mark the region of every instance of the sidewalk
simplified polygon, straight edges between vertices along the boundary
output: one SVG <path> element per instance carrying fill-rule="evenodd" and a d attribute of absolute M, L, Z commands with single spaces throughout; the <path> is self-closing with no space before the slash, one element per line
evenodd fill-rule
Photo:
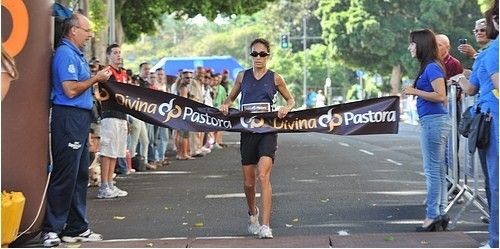
<path fill-rule="evenodd" d="M 162 248 L 333 248 L 442 248 L 476 248 L 480 246 L 479 242 L 470 236 L 462 232 L 433 232 L 429 233 L 406 233 L 384 234 L 360 234 L 344 236 L 336 235 L 329 236 L 325 235 L 311 236 L 286 236 L 282 237 L 278 236 L 273 239 L 258 239 L 254 237 L 224 237 L 216 238 L 212 237 L 188 238 L 139 239 L 121 240 L 114 240 L 74 244 L 62 243 L 59 247 L 74 248 L 72 247 L 89 248 L 143 248 L 147 247 Z"/>

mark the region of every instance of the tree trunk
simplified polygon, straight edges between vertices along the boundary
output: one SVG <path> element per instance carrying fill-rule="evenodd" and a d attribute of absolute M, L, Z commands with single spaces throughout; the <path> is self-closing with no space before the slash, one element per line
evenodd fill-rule
<path fill-rule="evenodd" d="M 115 35 L 117 43 L 117 44 L 122 45 L 123 45 L 124 39 L 124 34 L 123 27 L 121 19 L 121 15 L 117 15 L 116 17 L 115 24 Z"/>
<path fill-rule="evenodd" d="M 390 80 L 391 88 L 391 95 L 398 95 L 400 92 L 400 86 L 402 75 L 401 69 L 401 65 L 400 64 L 396 64 L 398 65 L 393 66 Z"/>
<path fill-rule="evenodd" d="M 99 60 L 101 65 L 107 65 L 106 58 L 105 50 L 108 44 L 107 44 L 109 28 L 107 28 L 105 28 L 99 32 L 94 34 L 94 38 L 92 40 L 92 46 L 91 50 L 92 52 L 92 56 L 90 57 L 95 57 Z M 107 0 L 102 0 L 103 4 L 106 8 L 107 9 L 103 12 L 108 14 L 108 9 Z M 106 20 L 106 27 L 108 22 L 107 17 Z"/>
<path fill-rule="evenodd" d="M 121 46 L 123 45 L 125 39 L 124 38 L 124 34 L 123 27 L 121 19 L 123 6 L 124 5 L 126 1 L 124 0 L 118 0 L 114 3 L 117 8 L 115 15 L 115 35 L 117 43 Z"/>

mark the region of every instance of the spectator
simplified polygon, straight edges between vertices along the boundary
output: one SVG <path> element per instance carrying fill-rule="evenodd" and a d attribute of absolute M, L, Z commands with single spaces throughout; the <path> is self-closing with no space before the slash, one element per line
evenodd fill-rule
<path fill-rule="evenodd" d="M 320 88 L 317 92 L 316 99 L 315 107 L 323 107 L 325 106 L 326 98 L 324 94 L 323 96 L 323 92 Z"/>
<path fill-rule="evenodd" d="M 127 146 L 127 134 L 128 130 L 127 123 L 127 115 L 124 113 L 113 108 L 110 102 L 102 102 L 101 138 L 100 142 L 101 148 L 100 152 L 101 158 L 101 184 L 97 196 L 100 199 L 107 199 L 128 196 L 127 192 L 120 189 L 113 184 L 113 175 L 117 162 L 117 158 L 125 158 Z M 128 79 L 127 71 L 119 67 L 121 60 L 121 50 L 119 44 L 112 44 L 106 48 L 106 53 L 112 75 L 110 77 L 110 81 L 126 84 Z M 99 93 L 95 93 L 98 100 Z"/>
<path fill-rule="evenodd" d="M 93 77 L 90 77 L 90 69 L 82 51 L 85 45 L 92 37 L 89 20 L 81 14 L 73 14 L 63 25 L 63 39 L 57 48 L 52 63 L 52 104 L 51 127 L 52 137 L 51 144 L 53 159 L 53 168 L 47 193 L 47 204 L 46 213 L 42 229 L 41 239 L 45 248 L 59 245 L 61 241 L 73 243 L 80 241 L 95 241 L 102 240 L 102 235 L 95 233 L 88 228 L 88 222 L 86 218 L 86 196 L 87 192 L 89 159 L 88 140 L 91 120 L 92 98 L 91 88 L 96 82 L 106 82 L 112 73 L 107 66 Z"/>
<path fill-rule="evenodd" d="M 499 116 L 498 109 L 498 59 L 498 48 L 499 44 L 498 35 L 498 0 L 495 0 L 491 8 L 485 13 L 487 29 L 487 35 L 489 39 L 494 39 L 489 47 L 477 55 L 471 73 L 465 72 L 465 74 L 457 75 L 451 79 L 457 82 L 470 96 L 479 93 L 476 104 L 483 113 L 490 112 L 491 117 L 490 140 L 486 149 L 486 163 L 488 175 L 488 180 L 490 192 L 489 209 L 490 218 L 489 227 L 489 239 L 488 243 L 485 247 L 497 248 L 499 246 L 498 239 L 499 234 L 498 225 L 498 187 L 499 173 L 498 175 L 499 161 L 499 149 L 498 120 Z"/>
<path fill-rule="evenodd" d="M 131 152 L 131 156 L 133 157 L 137 156 L 137 147 L 140 142 L 140 156 L 144 157 L 143 160 L 146 168 L 151 170 L 156 169 L 156 166 L 148 163 L 149 145 L 150 141 L 148 137 L 148 133 L 145 122 L 134 117 L 129 115 L 128 117 L 129 121 L 130 131 L 130 144 L 129 148 Z M 139 65 L 141 74 L 141 75 L 136 77 L 136 82 L 138 82 L 140 87 L 148 87 L 149 84 L 146 79 L 149 73 L 150 63 L 144 62 Z"/>
<path fill-rule="evenodd" d="M 486 34 L 486 20 L 485 18 L 481 18 L 475 22 L 475 26 L 473 30 L 473 33 L 478 44 L 480 48 L 477 52 L 470 44 L 460 44 L 457 49 L 463 54 L 472 59 L 475 59 L 480 52 L 487 47 L 491 40 L 490 40 Z"/>
<path fill-rule="evenodd" d="M 447 204 L 447 194 L 445 168 L 445 149 L 447 140 L 451 130 L 450 119 L 447 112 L 446 105 L 447 100 L 444 67 L 439 57 L 438 47 L 434 33 L 431 30 L 425 29 L 410 32 L 410 42 L 408 49 L 412 57 L 416 58 L 420 63 L 420 68 L 413 85 L 406 86 L 403 90 L 404 94 L 417 96 L 417 110 L 419 117 L 421 128 L 421 145 L 423 160 L 424 173 L 426 177 L 427 194 L 426 209 L 426 217 L 422 226 L 417 227 L 416 232 L 427 232 L 443 230 L 448 226 L 449 219 L 445 211 Z"/>
<path fill-rule="evenodd" d="M 449 51 L 450 49 L 450 43 L 449 39 L 446 35 L 442 34 L 436 34 L 436 40 L 438 47 L 438 52 L 440 60 L 443 62 L 445 68 L 446 76 L 445 80 L 448 81 L 450 77 L 459 74 L 463 72 L 463 67 L 460 61 L 452 56 Z M 457 118 L 456 121 L 458 126 L 461 117 L 462 109 L 461 89 L 457 87 L 456 98 L 456 110 L 455 114 Z M 446 169 L 447 171 L 452 162 L 451 157 L 451 145 L 449 140 L 446 147 L 445 154 L 445 159 L 447 167 Z M 450 103 L 448 106 L 448 110 L 451 114 L 452 107 Z M 457 143 L 456 154 L 458 154 L 459 150 L 459 143 Z M 458 168 L 457 166 L 458 171 L 457 174 L 461 174 L 459 172 L 460 166 L 457 160 Z M 451 194 L 458 194 L 458 189 L 454 189 L 456 190 Z M 457 132 L 457 141 L 459 141 L 460 136 Z M 448 187 L 449 190 L 452 186 L 450 183 Z"/>
<path fill-rule="evenodd" d="M 168 145 L 169 141 L 169 129 L 165 127 L 158 127 L 157 132 L 157 143 L 155 154 L 156 166 L 166 166 L 172 163 L 168 159 L 166 155 Z M 157 76 L 158 86 L 159 91 L 167 92 L 168 87 L 167 86 L 167 81 L 166 76 L 164 70 L 160 67 L 155 72 Z"/>
<path fill-rule="evenodd" d="M 481 18 L 475 22 L 475 27 L 473 31 L 477 42 L 480 48 L 477 52 L 471 45 L 467 44 L 460 44 L 457 49 L 469 57 L 474 59 L 474 63 L 471 70 L 477 69 L 478 65 L 475 60 L 479 54 L 491 44 L 491 40 L 486 32 L 486 18 Z M 490 195 L 489 181 L 487 179 L 489 178 L 486 161 L 486 150 L 484 149 L 478 148 L 478 153 L 482 170 L 485 178 L 485 190 L 487 198 L 488 207 L 491 200 Z M 489 223 L 489 218 L 483 216 L 482 219 L 484 222 Z M 493 36 L 496 37 L 498 33 L 497 31 Z M 470 76 L 470 72 L 465 73 Z"/>
<path fill-rule="evenodd" d="M 215 90 L 214 107 L 216 108 L 220 108 L 224 101 L 227 97 L 227 93 L 226 89 L 222 84 L 219 79 L 220 78 L 218 74 L 214 75 L 215 80 L 215 84 L 214 86 Z M 218 131 L 214 132 L 215 142 L 213 146 L 216 149 L 222 149 L 223 147 L 222 136 L 223 138 L 223 131 Z"/>
<path fill-rule="evenodd" d="M 190 138 L 189 131 L 176 130 L 175 140 L 176 144 L 177 154 L 176 158 L 179 160 L 191 160 L 196 158 L 190 156 Z M 189 86 L 192 82 L 193 77 L 193 73 L 188 70 L 184 70 L 181 74 L 181 79 L 177 83 L 178 88 L 177 92 L 179 96 L 186 98 L 192 97 L 189 91 Z"/>
<path fill-rule="evenodd" d="M 306 107 L 307 109 L 314 108 L 316 105 L 316 100 L 317 94 L 313 89 L 309 88 L 306 100 Z"/>
<path fill-rule="evenodd" d="M 263 134 L 255 133 L 243 133 L 241 135 L 241 143 L 242 169 L 244 177 L 244 188 L 248 209 L 249 220 L 248 223 L 248 231 L 252 234 L 259 234 L 259 238 L 273 238 L 272 231 L 270 227 L 272 200 L 272 188 L 270 180 L 271 172 L 275 156 L 275 152 L 277 147 L 277 133 L 267 133 Z M 278 91 L 287 102 L 286 106 L 280 108 L 277 113 L 278 118 L 284 118 L 293 107 L 295 103 L 294 99 L 289 92 L 281 75 L 277 74 L 272 71 L 267 69 L 268 56 L 270 55 L 270 45 L 268 41 L 263 39 L 256 39 L 250 45 L 253 67 L 238 74 L 234 86 L 229 95 L 220 107 L 221 112 L 227 116 L 231 104 L 241 92 L 241 105 L 242 110 L 252 110 L 256 103 L 261 107 L 263 103 L 267 104 L 267 110 L 261 110 L 265 112 L 271 112 L 274 101 L 274 97 Z M 258 170 L 258 176 L 261 189 L 262 211 L 262 226 L 260 226 L 259 219 L 259 210 L 256 205 L 256 167 Z"/>

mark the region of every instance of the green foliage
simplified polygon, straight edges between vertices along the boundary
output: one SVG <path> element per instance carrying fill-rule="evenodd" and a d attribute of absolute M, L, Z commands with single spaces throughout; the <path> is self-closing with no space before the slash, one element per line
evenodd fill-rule
<path fill-rule="evenodd" d="M 458 37 L 473 38 L 470 31 L 476 19 L 480 17 L 479 9 L 477 3 L 469 0 L 425 0 L 421 1 L 405 0 L 384 1 L 380 0 L 375 1 L 351 0 L 320 0 L 319 8 L 316 12 L 321 18 L 321 24 L 323 28 L 323 38 L 336 59 L 340 60 L 349 66 L 364 69 L 371 72 L 377 72 L 385 75 L 390 73 L 393 66 L 401 64 L 405 70 L 412 69 L 412 62 L 407 49 L 409 32 L 414 29 L 425 28 L 431 28 L 437 33 L 447 34 L 450 38 L 452 49 L 452 54 L 456 54 Z"/>
<path fill-rule="evenodd" d="M 149 34 L 154 34 L 157 30 L 157 24 L 163 14 L 167 11 L 167 7 L 165 1 L 157 0 L 146 0 L 136 1 L 124 0 L 120 14 L 126 41 L 132 42 L 137 40 L 142 33 Z"/>
<path fill-rule="evenodd" d="M 103 6 L 102 0 L 90 0 L 89 3 L 89 18 L 92 24 L 92 28 L 94 32 L 94 33 L 98 33 L 104 30 L 107 24 L 106 19 L 106 9 L 104 4 Z"/>
<path fill-rule="evenodd" d="M 218 14 L 225 16 L 233 14 L 250 14 L 258 11 L 264 8 L 268 2 L 272 2 L 277 0 L 265 0 L 257 1 L 235 0 L 230 1 L 222 0 L 208 0 L 204 1 L 192 0 L 185 0 L 181 1 L 175 0 L 143 0 L 139 1 L 125 0 L 119 0 L 116 10 L 121 19 L 125 34 L 125 40 L 130 43 L 138 40 L 141 34 L 147 34 L 152 35 L 157 31 L 161 23 L 161 18 L 164 13 L 172 13 L 178 19 L 186 19 L 200 14 L 212 20 L 216 18 Z"/>

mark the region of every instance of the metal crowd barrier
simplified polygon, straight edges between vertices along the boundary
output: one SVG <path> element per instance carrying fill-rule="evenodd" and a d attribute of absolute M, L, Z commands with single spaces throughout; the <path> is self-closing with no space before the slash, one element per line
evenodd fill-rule
<path fill-rule="evenodd" d="M 468 152 L 468 139 L 462 136 L 458 136 L 457 113 L 457 85 L 450 85 L 448 90 L 449 100 L 449 110 L 452 122 L 452 132 L 449 139 L 447 148 L 449 156 L 447 162 L 448 166 L 446 178 L 451 185 L 447 195 L 454 198 L 449 203 L 445 210 L 447 213 L 454 206 L 458 204 L 462 197 L 468 200 L 451 220 L 450 229 L 454 228 L 464 211 L 472 204 L 485 216 L 489 218 L 488 205 L 484 197 L 479 195 L 479 181 L 482 179 L 488 181 L 484 177 L 483 173 L 479 171 L 480 164 L 477 149 L 474 154 Z M 459 116 L 470 106 L 474 104 L 476 97 L 472 96 L 466 96 L 462 92 L 462 107 Z M 458 189 L 458 194 L 452 196 L 454 191 Z M 458 148 L 460 142 L 460 151 Z"/>

